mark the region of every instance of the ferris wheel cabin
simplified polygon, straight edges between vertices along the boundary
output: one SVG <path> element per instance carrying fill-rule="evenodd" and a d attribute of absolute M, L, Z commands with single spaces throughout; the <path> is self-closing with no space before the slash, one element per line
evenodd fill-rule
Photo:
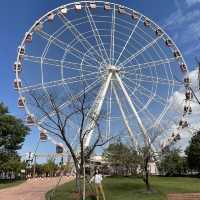
<path fill-rule="evenodd" d="M 136 12 L 134 12 L 132 13 L 132 17 L 134 20 L 138 20 L 140 18 L 140 14 Z"/>
<path fill-rule="evenodd" d="M 25 43 L 26 42 L 27 43 L 31 43 L 32 41 L 32 33 L 26 33 Z"/>
<path fill-rule="evenodd" d="M 62 154 L 63 152 L 63 147 L 59 145 L 56 145 L 56 153 L 58 154 Z"/>
<path fill-rule="evenodd" d="M 95 2 L 90 2 L 90 8 L 92 9 L 96 9 L 96 7 L 97 7 Z"/>
<path fill-rule="evenodd" d="M 14 82 L 14 88 L 15 90 L 19 90 L 22 86 L 22 84 L 21 79 L 15 79 Z"/>
<path fill-rule="evenodd" d="M 30 125 L 31 126 L 35 124 L 35 119 L 33 115 L 31 114 L 29 114 L 26 119 L 27 125 Z"/>
<path fill-rule="evenodd" d="M 111 4 L 109 2 L 105 2 L 104 6 L 104 10 L 108 10 L 107 11 L 111 10 Z"/>
<path fill-rule="evenodd" d="M 18 107 L 24 109 L 25 105 L 25 97 L 19 97 L 18 102 Z"/>
<path fill-rule="evenodd" d="M 80 3 L 76 3 L 75 5 L 75 9 L 76 11 L 80 11 L 82 8 L 81 4 Z"/>
<path fill-rule="evenodd" d="M 49 13 L 47 17 L 48 21 L 51 22 L 54 20 L 55 15 L 53 13 Z"/>
<path fill-rule="evenodd" d="M 40 133 L 40 140 L 43 142 L 47 141 L 48 137 L 47 135 L 47 131 L 45 130 L 41 130 Z"/>
<path fill-rule="evenodd" d="M 21 62 L 15 62 L 14 65 L 14 71 L 17 72 L 21 72 L 22 71 L 22 67 Z"/>

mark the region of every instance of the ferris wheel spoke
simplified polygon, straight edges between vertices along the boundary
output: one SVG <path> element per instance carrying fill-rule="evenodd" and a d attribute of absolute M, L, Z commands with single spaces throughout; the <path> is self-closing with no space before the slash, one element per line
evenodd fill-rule
<path fill-rule="evenodd" d="M 94 82 L 90 84 L 83 90 L 77 94 L 73 96 L 62 104 L 58 106 L 58 110 L 62 110 L 63 108 L 67 107 L 73 103 L 75 101 L 85 94 L 87 94 L 95 88 L 100 82 L 100 80 L 95 80 Z M 49 113 L 50 118 L 51 117 L 55 115 L 56 114 L 55 111 L 53 111 Z M 42 117 L 40 121 L 42 122 L 49 116 L 44 115 L 46 116 Z"/>
<path fill-rule="evenodd" d="M 77 54 L 81 55 L 81 56 L 85 56 L 91 59 L 96 62 L 96 59 L 94 59 L 88 55 L 86 55 L 82 52 L 66 43 L 60 40 L 52 35 L 50 35 L 46 32 L 45 31 L 41 31 L 36 33 L 38 33 L 38 34 L 49 42 L 49 41 L 51 42 L 58 47 L 64 51 L 68 51 L 72 50 L 76 52 L 78 54 L 73 53 L 74 52 L 70 52 L 71 54 L 79 60 L 80 60 L 80 56 L 77 55 Z M 86 61 L 85 62 L 88 64 L 91 64 Z"/>
<path fill-rule="evenodd" d="M 85 49 L 86 50 L 90 49 L 94 50 L 92 52 L 93 57 L 96 58 L 96 56 L 100 55 L 99 54 L 96 50 L 87 39 L 88 38 L 84 37 L 84 35 L 80 33 L 78 29 L 77 30 L 76 26 L 74 26 L 72 22 L 65 17 L 66 16 L 62 14 L 57 16 L 59 16 L 59 17 L 66 27 L 67 28 L 70 30 L 76 39 L 77 40 L 82 44 Z M 96 62 L 99 62 L 96 60 L 95 58 Z M 95 53 L 95 54 L 93 53 L 94 51 Z"/>
<path fill-rule="evenodd" d="M 155 122 L 155 118 L 152 113 L 147 109 L 149 108 L 147 108 L 150 103 L 152 100 L 152 99 L 151 97 L 145 105 L 144 104 L 141 100 L 140 100 L 138 96 L 137 97 L 133 91 L 136 90 L 124 82 L 124 84 L 126 87 L 130 92 L 129 95 L 130 93 L 132 97 L 133 96 L 136 101 L 137 99 L 137 101 L 140 105 L 141 107 L 138 106 L 136 102 L 135 105 L 138 109 L 139 110 L 143 111 L 144 109 L 144 112 L 148 115 L 146 115 L 148 119 L 151 124 L 154 122 Z"/>
<path fill-rule="evenodd" d="M 142 109 L 140 110 L 144 110 L 147 115 L 148 118 L 151 123 L 155 121 L 155 117 L 153 115 L 148 109 L 149 108 L 147 108 L 149 104 L 151 101 L 151 99 L 149 99 L 147 103 L 144 105 L 144 104 L 139 98 L 139 97 L 134 94 L 134 92 L 131 93 L 132 95 L 137 101 L 140 105 Z M 124 83 L 127 88 L 131 87 L 129 86 L 125 83 Z M 128 89 L 131 91 L 134 91 L 130 89 Z"/>
<path fill-rule="evenodd" d="M 116 24 L 115 26 L 116 21 L 115 23 L 116 17 L 115 3 L 114 6 L 112 16 L 112 23 L 111 34 L 111 38 L 110 53 L 110 63 L 111 65 L 114 63 L 114 59 L 115 51 L 114 53 L 115 45 L 115 28 Z"/>
<path fill-rule="evenodd" d="M 141 93 L 144 93 L 142 94 L 149 98 L 149 95 L 151 95 L 153 101 L 154 101 L 163 105 L 164 107 L 166 104 L 168 99 L 166 99 L 157 94 L 156 91 L 153 93 L 148 89 L 140 85 L 139 89 L 137 90 Z"/>
<path fill-rule="evenodd" d="M 64 84 L 70 84 L 78 82 L 84 82 L 86 79 L 86 81 L 94 79 L 94 80 L 97 79 L 94 75 L 98 73 L 99 72 L 94 72 L 89 74 L 84 75 L 84 77 L 85 75 L 84 80 L 82 74 L 81 76 L 77 76 L 64 79 L 56 80 L 57 81 L 44 82 L 42 85 L 42 83 L 29 86 L 25 87 L 23 87 L 19 90 L 22 92 L 27 92 L 37 90 L 44 88 L 54 87 Z M 92 74 L 92 77 L 87 77 L 90 76 L 91 76 Z"/>
<path fill-rule="evenodd" d="M 123 48 L 120 54 L 115 63 L 116 66 L 117 64 L 120 59 L 126 48 L 129 43 L 130 40 L 135 32 L 135 31 L 139 24 L 141 20 L 142 16 L 141 15 L 134 27 L 130 35 Z"/>
<path fill-rule="evenodd" d="M 128 83 L 127 85 L 124 81 L 123 83 L 128 92 L 128 95 L 129 93 L 131 97 L 132 96 L 134 92 L 135 89 L 130 86 L 128 86 Z M 132 102 L 134 105 L 136 109 L 136 110 L 140 110 L 140 108 L 133 100 Z"/>
<path fill-rule="evenodd" d="M 81 63 L 72 62 L 70 61 L 58 60 L 44 57 L 43 59 L 43 57 L 39 57 L 28 55 L 24 55 L 24 61 L 28 61 L 34 63 L 51 65 L 52 66 L 67 68 L 80 71 L 91 72 L 91 71 L 83 69 L 80 68 Z M 93 68 L 96 69 L 94 70 L 99 69 L 93 65 L 82 64 L 85 65 L 84 66 Z M 79 68 L 75 67 L 77 66 L 79 66 Z M 72 67 L 73 65 L 74 67 Z"/>
<path fill-rule="evenodd" d="M 106 63 L 105 56 L 108 60 L 109 62 L 109 58 L 107 52 L 105 48 L 102 40 L 98 30 L 95 23 L 89 8 L 86 5 L 85 9 L 89 22 L 93 32 L 94 36 L 100 52 L 103 60 L 104 60 L 105 64 Z"/>
<path fill-rule="evenodd" d="M 151 47 L 160 39 L 162 38 L 163 34 L 162 35 L 156 38 L 148 44 L 139 50 L 135 53 L 120 64 L 122 66 L 124 66 L 138 56 Z"/>
<path fill-rule="evenodd" d="M 117 101 L 117 103 L 119 107 L 124 123 L 128 131 L 128 133 L 132 142 L 135 147 L 136 151 L 138 149 L 139 145 L 138 146 L 138 141 L 136 137 L 136 134 L 134 134 L 129 124 L 129 122 L 124 111 L 121 103 L 119 97 L 115 88 L 115 86 L 113 83 L 113 90 L 115 97 Z"/>
<path fill-rule="evenodd" d="M 157 83 L 163 84 L 174 85 L 172 86 L 177 85 L 182 86 L 181 82 L 177 81 L 173 79 L 169 79 L 161 78 L 157 76 L 158 77 L 152 76 L 150 76 L 142 74 L 131 73 L 127 73 L 126 75 L 127 77 L 132 79 L 133 80 L 144 82 L 154 83 L 159 84 Z M 134 75 L 135 75 L 139 77 L 138 79 L 135 79 L 129 76 Z"/>
<path fill-rule="evenodd" d="M 162 65 L 163 64 L 169 64 L 174 61 L 176 61 L 176 58 L 172 57 L 172 58 L 163 59 L 151 61 L 149 62 L 141 63 L 133 65 L 131 65 L 123 67 L 124 70 L 126 70 L 130 68 L 132 68 L 131 70 L 135 71 L 145 69 L 152 67 L 158 67 Z M 137 67 L 139 68 L 134 68 Z"/>
<path fill-rule="evenodd" d="M 139 99 L 135 94 L 134 96 L 134 91 L 135 89 L 130 86 L 124 82 L 123 82 L 126 89 L 128 90 L 131 97 L 133 96 L 139 103 L 143 108 L 144 104 L 145 103 L 141 103 L 141 99 L 140 101 Z M 140 110 L 142 108 L 140 107 L 134 102 L 133 102 L 137 110 Z"/>
<path fill-rule="evenodd" d="M 152 97 L 153 99 L 154 100 L 159 103 L 163 105 L 166 105 L 167 102 L 166 99 L 165 99 L 159 95 L 155 93 L 157 92 L 156 91 L 152 92 L 154 91 L 151 91 L 148 89 L 144 87 L 140 84 L 139 85 L 139 86 L 137 90 L 140 94 L 142 94 L 147 97 L 149 98 Z M 133 83 L 135 84 L 137 83 L 134 83 L 132 79 L 125 77 L 124 78 L 126 79 L 133 84 Z"/>

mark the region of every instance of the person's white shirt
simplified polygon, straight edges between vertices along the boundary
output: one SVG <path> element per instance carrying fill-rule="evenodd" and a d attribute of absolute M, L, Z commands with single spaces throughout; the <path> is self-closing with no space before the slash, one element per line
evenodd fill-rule
<path fill-rule="evenodd" d="M 90 182 L 94 182 L 96 184 L 101 184 L 101 183 L 103 179 L 101 174 L 97 174 L 95 175 L 91 178 Z"/>

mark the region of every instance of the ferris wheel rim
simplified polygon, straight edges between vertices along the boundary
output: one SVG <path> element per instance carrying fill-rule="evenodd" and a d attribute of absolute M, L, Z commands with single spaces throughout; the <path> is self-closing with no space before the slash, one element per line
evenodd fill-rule
<path fill-rule="evenodd" d="M 148 19 L 155 27 L 160 28 L 163 34 L 160 37 L 161 39 L 164 35 L 164 37 L 170 39 L 172 42 L 174 47 L 172 47 L 180 52 L 180 60 L 182 60 L 177 62 L 183 63 L 187 66 L 181 52 L 169 35 L 159 26 L 153 21 L 142 14 L 140 12 L 136 11 L 138 14 L 139 12 L 140 16 L 140 20 L 139 18 L 138 22 L 143 19 Z M 53 13 L 59 11 L 60 8 L 67 7 L 73 5 L 74 5 L 78 2 L 72 2 L 74 3 L 66 4 L 55 9 L 42 16 L 39 20 L 37 20 L 29 30 L 27 33 L 31 33 L 35 32 L 33 30 L 36 24 L 40 22 L 45 23 L 46 17 L 51 13 Z M 79 3 L 84 5 L 88 3 L 91 3 L 91 1 L 80 1 Z M 25 36 L 20 46 L 25 46 L 25 42 L 26 36 Z M 113 3 L 109 3 L 115 7 L 118 6 L 118 7 L 123 5 Z M 128 8 L 129 7 L 124 6 L 124 8 L 130 11 L 134 11 L 136 10 L 132 9 Z M 21 61 L 20 60 L 19 57 L 20 56 L 19 51 L 17 57 L 17 62 Z M 23 96 L 21 90 L 21 88 L 18 88 L 20 96 Z M 19 79 L 19 74 L 16 70 L 16 79 Z M 95 1 L 95 3 L 105 3 L 105 1 Z M 29 110 L 25 104 L 25 108 L 28 114 L 29 112 L 30 114 Z M 120 54 L 120 57 L 122 53 L 123 55 L 123 50 Z M 165 59 L 169 61 L 169 58 L 167 58 Z M 188 70 L 187 68 L 187 73 L 185 74 L 188 74 Z M 118 61 L 119 57 L 118 57 L 117 61 Z M 111 11 L 113 9 L 112 7 Z M 167 63 L 165 64 L 170 64 L 168 63 Z M 43 89 L 45 89 L 44 87 Z M 43 87 L 43 84 L 42 85 Z"/>

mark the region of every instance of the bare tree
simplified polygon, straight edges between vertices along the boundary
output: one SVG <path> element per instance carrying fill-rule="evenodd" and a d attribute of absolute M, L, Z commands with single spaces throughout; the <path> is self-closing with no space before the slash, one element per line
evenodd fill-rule
<path fill-rule="evenodd" d="M 113 138 L 108 138 L 104 139 L 102 133 L 100 124 L 104 116 L 103 113 L 97 114 L 92 111 L 92 105 L 91 101 L 86 92 L 79 96 L 71 96 L 64 100 L 65 97 L 61 96 L 55 91 L 52 92 L 47 92 L 47 94 L 35 92 L 31 92 L 30 95 L 32 107 L 37 110 L 42 120 L 36 121 L 36 122 L 41 128 L 46 130 L 48 133 L 57 138 L 64 143 L 68 150 L 71 155 L 74 165 L 76 173 L 76 190 L 80 195 L 80 199 L 83 199 L 83 193 L 81 183 L 81 177 L 83 174 L 84 164 L 86 160 L 90 158 L 91 155 L 97 147 L 102 146 Z M 66 128 L 72 119 L 76 119 L 78 128 L 76 134 L 77 136 L 76 145 L 73 145 L 70 139 L 71 135 L 67 130 Z M 88 135 L 92 130 L 93 133 L 95 129 L 95 133 L 92 134 L 95 135 L 91 141 L 89 146 L 85 146 L 85 142 Z M 64 109 L 58 102 L 63 102 L 67 102 Z M 92 126 L 88 126 L 88 122 L 92 124 Z"/>
<path fill-rule="evenodd" d="M 157 168 L 158 166 L 158 160 L 159 152 L 154 151 L 156 150 L 153 145 L 155 141 L 164 131 L 162 127 L 160 126 L 156 127 L 154 127 L 149 133 L 149 138 L 144 144 L 144 146 L 139 148 L 138 151 L 140 157 L 141 163 L 140 161 L 140 165 L 142 172 L 142 177 L 144 182 L 146 186 L 146 190 L 149 192 L 153 191 L 152 190 L 149 179 L 149 174 L 150 176 L 149 170 L 149 166 L 150 162 L 154 162 Z"/>

